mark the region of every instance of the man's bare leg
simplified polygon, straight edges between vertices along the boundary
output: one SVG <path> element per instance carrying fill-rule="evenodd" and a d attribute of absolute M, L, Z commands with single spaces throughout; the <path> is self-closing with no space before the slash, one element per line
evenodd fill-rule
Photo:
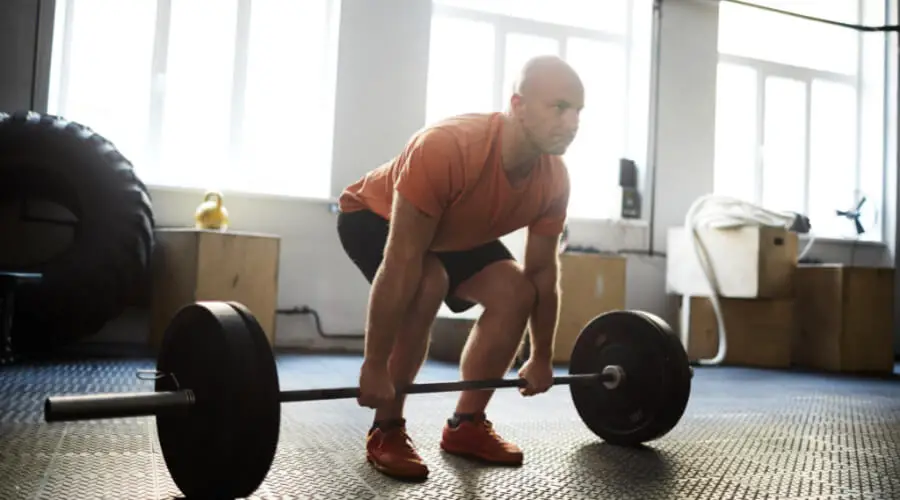
<path fill-rule="evenodd" d="M 443 267 L 435 257 L 428 256 L 423 266 L 423 276 L 413 302 L 403 321 L 403 329 L 398 332 L 388 360 L 388 369 L 395 386 L 398 390 L 409 383 L 413 382 L 425 359 L 430 339 L 430 328 L 442 301 L 446 296 L 448 281 Z M 378 470 L 390 476 L 411 480 L 424 480 L 430 472 L 412 445 L 406 430 L 403 415 L 405 396 L 399 394 L 392 403 L 377 408 L 367 440 L 367 460 Z"/>
<path fill-rule="evenodd" d="M 459 287 L 466 299 L 483 305 L 484 311 L 476 323 L 464 348 L 461 363 L 461 373 L 463 380 L 499 378 L 505 376 L 511 368 L 524 334 L 528 319 L 536 299 L 536 291 L 514 261 L 500 261 L 489 266 Z M 455 412 L 464 414 L 483 413 L 493 394 L 494 390 L 462 391 Z"/>
<path fill-rule="evenodd" d="M 430 331 L 441 303 L 445 299 L 448 285 L 445 271 L 439 260 L 429 254 L 423 267 L 423 278 L 409 312 L 405 319 L 402 331 L 398 332 L 389 360 L 389 368 L 395 388 L 400 388 L 413 382 L 426 358 L 430 339 Z M 399 395 L 392 404 L 376 409 L 375 421 L 388 421 L 402 418 L 406 395 Z"/>
<path fill-rule="evenodd" d="M 472 331 L 464 349 L 461 364 L 461 373 L 463 380 L 502 378 L 510 369 L 523 336 L 528 319 L 536 298 L 536 291 L 514 261 L 501 261 L 490 265 L 457 288 L 457 295 L 461 298 L 482 304 L 484 311 Z M 518 465 L 522 463 L 523 453 L 517 446 L 504 440 L 495 433 L 491 422 L 486 419 L 485 410 L 493 394 L 494 390 L 462 391 L 458 400 L 455 413 L 445 428 L 441 444 L 442 449 L 455 454 L 474 457 L 484 461 L 509 465 Z"/>

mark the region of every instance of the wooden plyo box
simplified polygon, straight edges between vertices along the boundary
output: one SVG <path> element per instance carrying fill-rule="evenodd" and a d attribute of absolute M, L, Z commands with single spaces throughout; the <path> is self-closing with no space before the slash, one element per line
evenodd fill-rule
<path fill-rule="evenodd" d="M 560 285 L 561 289 L 559 321 L 554 344 L 554 362 L 564 363 L 570 360 L 572 348 L 580 332 L 589 321 L 600 314 L 614 310 L 621 310 L 625 308 L 627 258 L 621 256 L 601 254 L 571 252 L 560 255 L 561 267 Z"/>
<path fill-rule="evenodd" d="M 225 232 L 175 228 L 157 230 L 155 234 L 157 243 L 154 257 L 149 342 L 153 348 L 159 348 L 166 328 L 174 314 L 183 306 L 199 301 L 237 301 L 249 308 L 265 332 L 270 344 L 274 346 L 277 301 L 280 240 L 279 236 L 230 231 Z"/>
<path fill-rule="evenodd" d="M 728 298 L 783 298 L 792 297 L 794 293 L 794 277 L 798 253 L 798 237 L 796 233 L 779 228 L 764 226 L 745 226 L 734 229 L 701 228 L 698 232 L 720 287 L 720 296 Z M 667 245 L 666 288 L 667 294 L 709 297 L 712 293 L 696 254 L 692 233 L 683 226 L 669 229 Z"/>
<path fill-rule="evenodd" d="M 800 367 L 839 372 L 890 373 L 894 370 L 892 329 L 893 321 L 894 269 L 851 267 L 837 264 L 800 264 L 797 270 L 797 307 L 800 327 L 794 340 L 794 363 Z"/>

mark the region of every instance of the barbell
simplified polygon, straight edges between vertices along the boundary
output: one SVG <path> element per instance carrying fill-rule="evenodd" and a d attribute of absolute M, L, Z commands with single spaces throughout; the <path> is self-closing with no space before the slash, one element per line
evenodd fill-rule
<path fill-rule="evenodd" d="M 155 416 L 161 452 L 172 479 L 187 498 L 233 498 L 250 496 L 262 484 L 272 465 L 278 445 L 282 403 L 359 397 L 358 387 L 293 390 L 281 391 L 274 354 L 262 328 L 248 309 L 240 303 L 207 301 L 190 304 L 179 309 L 166 329 L 157 361 L 154 392 L 48 396 L 44 405 L 45 421 L 52 422 Z M 692 371 L 680 340 L 662 319 L 641 311 L 613 311 L 597 316 L 583 327 L 572 349 L 568 375 L 554 377 L 554 385 L 568 385 L 576 411 L 589 430 L 611 445 L 634 446 L 662 437 L 674 428 L 684 413 L 690 395 Z M 524 387 L 524 379 L 499 379 L 411 384 L 397 389 L 398 393 L 412 394 Z"/>

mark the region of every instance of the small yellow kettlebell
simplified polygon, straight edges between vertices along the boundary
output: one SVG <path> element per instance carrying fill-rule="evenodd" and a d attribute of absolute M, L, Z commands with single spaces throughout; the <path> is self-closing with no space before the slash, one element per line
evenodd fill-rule
<path fill-rule="evenodd" d="M 195 213 L 195 227 L 199 229 L 218 230 L 223 231 L 227 230 L 229 221 L 227 209 L 223 205 L 223 195 L 219 192 L 213 191 L 209 191 L 204 195 L 204 200 L 198 207 Z"/>

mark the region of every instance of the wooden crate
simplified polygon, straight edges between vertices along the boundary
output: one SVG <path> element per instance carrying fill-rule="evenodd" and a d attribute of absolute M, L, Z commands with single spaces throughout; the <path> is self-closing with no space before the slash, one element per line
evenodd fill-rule
<path fill-rule="evenodd" d="M 560 278 L 561 294 L 559 321 L 554 344 L 554 362 L 563 363 L 570 361 L 572 348 L 580 332 L 589 321 L 602 313 L 625 308 L 626 276 L 627 261 L 625 257 L 614 255 L 570 252 L 560 256 L 561 264 L 561 274 Z"/>
<path fill-rule="evenodd" d="M 802 264 L 798 266 L 796 280 L 798 317 L 800 325 L 794 344 L 794 362 L 797 366 L 839 372 L 891 373 L 893 369 L 892 325 L 893 321 L 894 269 L 851 267 L 835 264 L 813 265 Z"/>
<path fill-rule="evenodd" d="M 745 299 L 719 298 L 726 332 L 726 356 L 721 364 L 773 368 L 788 368 L 791 364 L 792 356 L 791 347 L 798 328 L 794 299 Z M 689 359 L 693 361 L 700 359 L 711 359 L 717 354 L 719 346 L 719 329 L 711 300 L 706 297 L 691 297 L 689 304 L 687 350 Z M 679 309 L 680 315 L 685 310 Z"/>
<path fill-rule="evenodd" d="M 225 232 L 175 228 L 156 230 L 157 246 L 154 257 L 153 284 L 149 344 L 156 349 L 160 346 L 163 334 L 173 315 L 182 307 L 193 302 L 207 300 L 238 301 L 250 309 L 266 333 L 270 345 L 274 345 L 277 301 L 280 240 L 278 236 L 232 231 Z"/>

